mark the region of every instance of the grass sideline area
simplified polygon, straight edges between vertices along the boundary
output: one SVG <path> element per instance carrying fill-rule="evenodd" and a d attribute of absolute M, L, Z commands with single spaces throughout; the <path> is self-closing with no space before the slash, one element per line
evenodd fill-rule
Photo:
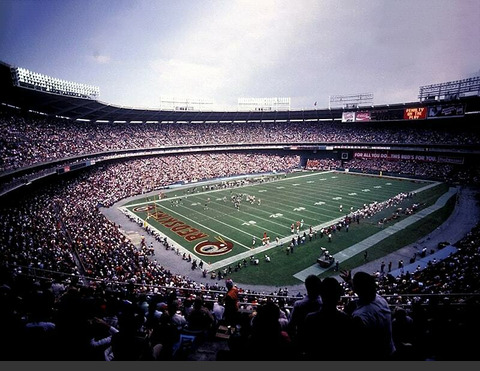
<path fill-rule="evenodd" d="M 189 254 L 209 272 L 224 271 L 237 282 L 278 286 L 288 286 L 300 283 L 294 274 L 314 264 L 324 248 L 333 255 L 376 233 L 388 225 L 392 225 L 406 217 L 401 211 L 416 205 L 416 212 L 434 204 L 437 199 L 449 189 L 446 184 L 423 180 L 329 171 L 325 172 L 302 172 L 239 177 L 206 183 L 191 184 L 166 190 L 155 197 L 140 197 L 121 206 L 123 212 L 143 222 L 144 227 L 154 230 L 177 246 L 182 254 Z M 377 244 L 369 250 L 369 258 L 378 258 L 398 249 L 431 231 L 450 215 L 454 205 L 450 201 L 445 207 L 402 231 Z M 394 207 L 386 208 L 370 217 L 350 224 L 348 232 L 343 228 L 332 233 L 331 243 L 319 233 L 309 238 L 310 227 L 318 233 L 322 227 L 334 225 L 350 213 L 374 202 L 383 202 L 401 193 L 412 194 Z M 306 241 L 294 247 L 294 253 L 287 254 L 287 248 L 293 236 L 297 234 L 297 222 L 300 235 L 306 234 Z M 363 252 L 342 263 L 342 269 L 351 269 L 363 263 Z M 251 265 L 250 260 L 251 255 L 259 259 L 259 265 Z M 323 276 L 334 274 L 332 266 Z M 391 218 L 397 209 L 401 210 L 395 219 Z M 263 260 L 266 253 L 271 259 L 270 263 Z M 385 219 L 389 222 L 382 224 L 378 222 Z M 264 235 L 268 238 L 263 245 Z M 290 232 L 293 223 L 294 233 Z"/>

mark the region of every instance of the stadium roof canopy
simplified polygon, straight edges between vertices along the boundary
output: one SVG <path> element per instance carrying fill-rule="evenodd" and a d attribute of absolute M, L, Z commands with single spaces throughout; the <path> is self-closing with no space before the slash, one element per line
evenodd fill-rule
<path fill-rule="evenodd" d="M 16 107 L 23 112 L 34 112 L 53 117 L 61 117 L 73 120 L 85 120 L 95 122 L 166 122 L 178 123 L 229 122 L 275 122 L 298 121 L 319 121 L 342 120 L 342 115 L 344 111 L 372 109 L 383 109 L 392 110 L 418 106 L 420 102 L 415 102 L 359 107 L 354 109 L 334 108 L 303 110 L 253 111 L 180 111 L 136 108 L 112 105 L 98 100 L 51 93 L 40 90 L 17 86 L 12 77 L 12 71 L 15 67 L 0 61 L 0 104 Z M 479 99 L 477 95 L 474 99 L 474 111 L 478 112 Z M 422 105 L 436 105 L 436 102 L 422 103 Z"/>
<path fill-rule="evenodd" d="M 279 111 L 212 111 L 208 112 L 202 111 L 173 111 L 136 108 L 117 106 L 95 100 L 50 93 L 42 91 L 15 86 L 12 79 L 11 66 L 0 61 L 0 95 L 1 103 L 20 108 L 25 111 L 31 111 L 53 116 L 64 117 L 74 120 L 106 121 L 110 122 L 121 121 L 129 122 L 136 121 L 145 122 L 149 121 L 168 122 L 218 122 L 222 121 L 231 122 L 236 121 L 241 122 L 256 121 L 309 120 L 329 120 L 341 118 L 342 109 L 332 110 L 327 109 L 321 110 Z"/>

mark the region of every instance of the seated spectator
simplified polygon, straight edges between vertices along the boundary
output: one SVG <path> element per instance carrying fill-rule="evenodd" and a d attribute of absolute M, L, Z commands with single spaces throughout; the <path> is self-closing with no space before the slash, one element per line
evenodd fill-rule
<path fill-rule="evenodd" d="M 279 320 L 280 318 L 280 307 L 271 301 L 265 303 L 260 305 L 251 321 L 251 331 L 246 342 L 245 355 L 245 360 L 256 361 L 291 360 L 295 359 L 291 340 L 287 332 L 282 330 Z"/>
<path fill-rule="evenodd" d="M 153 328 L 149 338 L 149 344 L 152 350 L 152 358 L 155 360 L 160 360 L 169 361 L 173 360 L 174 350 L 180 338 L 180 331 L 177 324 L 173 322 L 170 314 L 167 310 L 161 317 L 158 322 Z"/>
<path fill-rule="evenodd" d="M 125 304 L 119 317 L 119 332 L 112 335 L 111 342 L 111 347 L 106 353 L 110 356 L 108 360 L 121 361 L 138 361 L 153 360 L 153 354 L 147 334 L 143 332 L 142 327 L 145 321 L 145 317 L 142 310 L 134 306 L 134 304 Z"/>
<path fill-rule="evenodd" d="M 215 320 L 213 315 L 211 312 L 204 304 L 203 298 L 201 296 L 197 296 L 194 300 L 193 307 L 186 318 L 187 322 L 185 329 L 191 332 L 199 333 L 205 339 L 210 335 L 214 327 Z"/>
<path fill-rule="evenodd" d="M 416 339 L 415 326 L 413 319 L 407 312 L 405 308 L 399 306 L 395 308 L 393 313 L 392 326 L 392 334 L 396 350 L 395 359 L 402 360 L 410 360 L 415 359 L 420 360 L 420 356 L 417 353 L 416 347 L 417 343 Z"/>

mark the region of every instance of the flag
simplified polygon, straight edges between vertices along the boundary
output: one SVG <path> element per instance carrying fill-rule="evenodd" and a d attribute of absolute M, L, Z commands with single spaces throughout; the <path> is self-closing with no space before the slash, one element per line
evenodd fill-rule
<path fill-rule="evenodd" d="M 315 107 L 317 105 L 317 101 L 315 101 L 314 104 Z"/>

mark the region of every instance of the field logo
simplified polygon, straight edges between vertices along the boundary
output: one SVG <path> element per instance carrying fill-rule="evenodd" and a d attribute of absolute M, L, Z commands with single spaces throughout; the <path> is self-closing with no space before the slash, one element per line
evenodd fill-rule
<path fill-rule="evenodd" d="M 214 238 L 218 241 L 213 242 L 208 240 L 199 243 L 194 247 L 194 251 L 200 255 L 211 256 L 223 255 L 229 252 L 233 249 L 234 244 L 229 241 L 217 236 Z"/>
<path fill-rule="evenodd" d="M 133 212 L 146 212 L 150 211 L 154 209 L 154 206 L 149 204 L 150 205 L 141 206 L 133 208 Z"/>

